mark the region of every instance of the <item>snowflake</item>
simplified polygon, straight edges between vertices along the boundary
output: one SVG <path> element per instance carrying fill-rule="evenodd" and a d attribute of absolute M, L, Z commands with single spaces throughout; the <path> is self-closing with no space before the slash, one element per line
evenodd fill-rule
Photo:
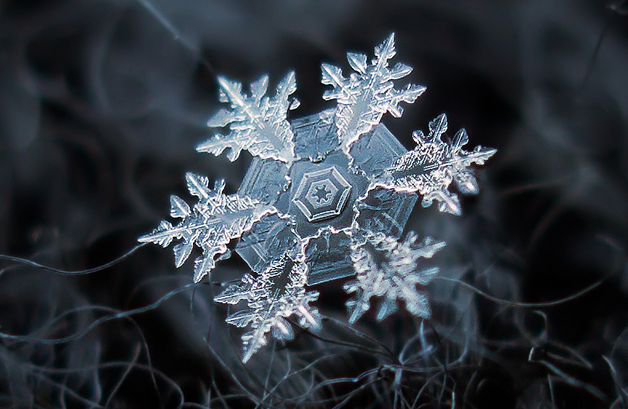
<path fill-rule="evenodd" d="M 208 189 L 208 178 L 190 174 L 186 175 L 190 193 L 200 199 L 192 210 L 181 198 L 171 197 L 171 217 L 184 219 L 176 227 L 164 220 L 153 233 L 143 236 L 138 240 L 168 246 L 174 238 L 184 240 L 174 248 L 176 266 L 181 266 L 189 256 L 195 244 L 204 251 L 196 261 L 194 281 L 198 282 L 213 269 L 217 260 L 229 256 L 228 244 L 237 239 L 235 250 L 253 270 L 215 298 L 215 302 L 235 305 L 246 300 L 245 308 L 227 317 L 228 324 L 251 329 L 242 336 L 244 363 L 267 343 L 268 334 L 282 340 L 292 339 L 293 331 L 287 318 L 294 316 L 301 327 L 317 331 L 321 327 L 319 311 L 310 305 L 318 299 L 318 291 L 307 291 L 305 287 L 350 276 L 356 277 L 344 285 L 345 292 L 354 296 L 347 303 L 351 325 L 370 309 L 371 297 L 381 298 L 376 318 L 381 320 L 397 310 L 400 299 L 411 314 L 426 319 L 431 315 L 425 287 L 439 270 L 425 264 L 446 243 L 429 238 L 420 241 L 413 231 L 400 241 L 405 225 L 420 193 L 425 207 L 437 200 L 440 210 L 460 215 L 459 199 L 447 189 L 454 181 L 460 193 L 477 193 L 478 189 L 471 165 L 482 165 L 496 150 L 478 147 L 470 153 L 462 149 L 469 139 L 463 129 L 450 141 L 442 139 L 448 126 L 444 114 L 430 123 L 430 132 L 426 137 L 420 130 L 413 134 L 417 147 L 409 153 L 380 121 L 385 112 L 399 118 L 402 113 L 401 102 L 413 103 L 426 87 L 411 85 L 397 91 L 392 82 L 408 75 L 412 69 L 404 64 L 388 65 L 395 54 L 394 35 L 390 35 L 375 51 L 370 65 L 365 54 L 348 53 L 349 64 L 355 72 L 345 79 L 340 68 L 322 64 L 322 84 L 334 86 L 323 95 L 324 100 L 337 100 L 337 107 L 303 118 L 287 121 L 288 111 L 297 107 L 298 101 L 289 98 L 296 90 L 295 74 L 291 72 L 278 84 L 275 97 L 267 96 L 268 77 L 264 77 L 250 85 L 250 95 L 242 94 L 242 84 L 219 77 L 220 101 L 230 104 L 231 110 L 222 109 L 207 122 L 210 127 L 230 127 L 228 136 L 216 135 L 197 147 L 198 151 L 219 155 L 228 149 L 227 157 L 234 162 L 243 149 L 255 156 L 236 195 L 223 195 L 224 182 L 218 181 L 214 190 Z"/>

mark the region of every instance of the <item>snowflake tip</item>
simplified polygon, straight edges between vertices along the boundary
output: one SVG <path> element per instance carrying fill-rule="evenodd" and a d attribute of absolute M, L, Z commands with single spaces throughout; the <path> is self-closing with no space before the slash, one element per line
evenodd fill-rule
<path fill-rule="evenodd" d="M 236 327 L 241 328 L 245 327 L 251 323 L 256 317 L 256 316 L 253 312 L 245 310 L 240 310 L 226 318 L 225 322 Z M 217 301 L 215 298 L 215 301 L 219 302 L 221 301 Z"/>
<path fill-rule="evenodd" d="M 238 303 L 242 300 L 249 299 L 251 295 L 250 289 L 254 286 L 255 280 L 250 274 L 245 274 L 238 285 L 232 285 L 228 287 L 223 292 L 218 295 L 214 297 L 214 301 L 218 303 L 229 304 L 234 305 Z"/>
<path fill-rule="evenodd" d="M 363 299 L 356 300 L 348 300 L 345 304 L 350 315 L 348 320 L 351 325 L 355 324 L 361 316 L 362 317 L 370 308 L 370 304 L 369 299 Z M 349 286 L 345 285 L 344 288 L 347 293 L 355 292 L 358 289 L 351 291 Z"/>
<path fill-rule="evenodd" d="M 493 148 L 489 148 L 478 146 L 471 152 L 475 162 L 479 165 L 484 165 L 485 161 L 491 158 L 498 150 Z"/>
<path fill-rule="evenodd" d="M 256 330 L 246 334 L 241 337 L 244 347 L 244 353 L 242 359 L 243 364 L 246 364 L 258 350 L 267 344 L 265 333 L 260 328 Z"/>
<path fill-rule="evenodd" d="M 279 340 L 286 340 L 286 341 L 294 339 L 294 333 L 291 326 L 289 322 L 287 322 L 283 317 L 278 317 L 274 323 L 272 330 L 272 336 Z"/>
<path fill-rule="evenodd" d="M 205 200 L 209 198 L 211 193 L 208 187 L 209 183 L 209 179 L 207 177 L 198 175 L 191 172 L 187 172 L 185 176 L 189 192 L 200 199 Z"/>
<path fill-rule="evenodd" d="M 422 293 L 419 293 L 414 296 L 414 300 L 411 302 L 406 299 L 406 309 L 412 314 L 416 316 L 420 317 L 424 319 L 431 319 L 431 310 L 428 299 L 426 295 Z"/>
<path fill-rule="evenodd" d="M 439 272 L 439 267 L 433 267 L 421 271 L 421 274 L 413 276 L 409 281 L 414 283 L 419 284 L 424 286 L 430 283 Z M 439 250 L 445 246 L 445 242 L 440 242 L 437 244 L 443 244 L 434 247 L 434 251 L 430 254 L 425 256 L 427 258 L 431 258 L 434 253 Z"/>
<path fill-rule="evenodd" d="M 399 62 L 399 63 L 394 64 L 396 65 L 391 69 L 390 74 L 391 79 L 395 80 L 400 79 L 408 75 L 413 71 L 412 67 L 405 64 Z M 423 91 L 427 88 L 423 86 L 418 86 L 423 89 Z"/>
<path fill-rule="evenodd" d="M 184 218 L 190 215 L 190 209 L 186 202 L 177 196 L 173 194 L 170 198 L 171 208 L 170 213 L 171 217 L 176 218 Z"/>
<path fill-rule="evenodd" d="M 236 161 L 239 157 L 241 153 L 242 149 L 237 146 L 236 144 L 231 142 L 230 138 L 219 134 L 215 134 L 211 139 L 197 145 L 196 148 L 197 152 L 202 153 L 209 153 L 218 156 L 224 151 L 228 148 L 227 159 L 232 162 Z M 213 124 L 208 126 L 214 126 Z"/>
<path fill-rule="evenodd" d="M 398 306 L 396 300 L 387 298 L 385 298 L 380 304 L 376 318 L 377 322 L 382 321 L 389 316 L 398 310 Z M 408 309 L 411 313 L 410 309 Z"/>
<path fill-rule="evenodd" d="M 345 80 L 342 74 L 342 70 L 337 66 L 325 63 L 321 63 L 322 74 L 321 83 L 324 85 L 331 85 L 335 88 L 325 91 L 322 97 L 324 100 L 341 99 L 348 99 L 350 96 L 346 94 L 343 84 Z"/>
<path fill-rule="evenodd" d="M 138 240 L 139 242 L 146 243 L 152 242 L 161 246 L 165 248 L 169 246 L 174 237 L 166 233 L 173 228 L 172 224 L 167 221 L 163 220 L 156 229 L 152 232 L 139 237 Z"/>
<path fill-rule="evenodd" d="M 318 309 L 314 308 L 309 309 L 302 305 L 297 307 L 297 311 L 299 318 L 299 324 L 301 327 L 308 328 L 316 332 L 320 330 L 322 326 L 321 319 Z M 317 299 L 320 293 L 313 291 L 309 293 L 312 299 Z"/>
<path fill-rule="evenodd" d="M 209 127 L 223 127 L 227 125 L 231 122 L 233 117 L 232 113 L 222 107 L 218 112 L 207 121 L 206 124 Z"/>
<path fill-rule="evenodd" d="M 395 56 L 396 52 L 395 47 L 395 34 L 393 31 L 386 40 L 379 45 L 375 47 L 374 54 L 378 59 L 378 63 L 382 64 L 386 62 L 386 60 L 390 59 Z"/>
<path fill-rule="evenodd" d="M 280 96 L 282 100 L 287 100 L 289 96 L 294 93 L 297 89 L 296 80 L 296 76 L 295 71 L 290 71 L 282 80 L 277 87 L 277 95 Z"/>
<path fill-rule="evenodd" d="M 175 257 L 175 265 L 177 269 L 182 266 L 188 258 L 193 248 L 193 241 L 186 241 L 176 245 L 173 250 Z"/>
<path fill-rule="evenodd" d="M 195 261 L 193 280 L 194 283 L 200 283 L 204 277 L 209 275 L 215 266 L 216 263 L 213 257 L 211 254 L 204 257 L 198 257 Z M 216 251 L 215 253 L 223 252 L 227 250 L 226 246 L 222 246 L 225 248 L 220 251 Z"/>
<path fill-rule="evenodd" d="M 232 81 L 223 76 L 218 76 L 218 81 L 220 86 L 219 97 L 220 102 L 226 103 L 230 102 L 234 105 L 244 103 L 241 96 L 242 90 L 242 84 L 236 81 Z"/>
<path fill-rule="evenodd" d="M 469 142 L 469 138 L 465 128 L 461 128 L 456 134 L 452 142 L 452 150 L 457 151 L 459 150 L 465 145 Z"/>
<path fill-rule="evenodd" d="M 263 75 L 261 78 L 251 84 L 250 87 L 252 98 L 257 102 L 261 101 L 261 100 L 266 93 L 268 88 L 269 80 L 268 75 Z"/>
<path fill-rule="evenodd" d="M 367 58 L 366 54 L 349 52 L 347 54 L 347 58 L 350 65 L 355 71 L 361 74 L 365 74 L 367 70 Z"/>
<path fill-rule="evenodd" d="M 479 194 L 479 186 L 475 178 L 471 175 L 466 175 L 461 175 L 455 179 L 455 183 L 458 190 L 463 194 Z"/>
<path fill-rule="evenodd" d="M 447 213 L 457 216 L 461 216 L 462 212 L 460 201 L 457 195 L 446 190 L 436 190 L 431 192 L 430 192 L 424 196 L 421 203 L 423 208 L 427 208 L 432 205 L 433 201 L 437 201 L 438 205 L 438 209 L 440 212 Z"/>
<path fill-rule="evenodd" d="M 447 117 L 445 113 L 443 113 L 429 123 L 429 128 L 432 135 L 437 138 L 446 132 L 448 128 L 448 122 Z"/>

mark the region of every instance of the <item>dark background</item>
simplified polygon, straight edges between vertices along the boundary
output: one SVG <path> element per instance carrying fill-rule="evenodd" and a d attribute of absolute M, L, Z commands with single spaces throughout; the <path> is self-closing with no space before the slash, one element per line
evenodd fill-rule
<path fill-rule="evenodd" d="M 435 319 L 424 323 L 402 312 L 379 324 L 369 315 L 355 325 L 359 334 L 346 327 L 341 282 L 321 286 L 318 307 L 326 317 L 322 334 L 314 335 L 297 330 L 294 343 L 272 343 L 244 368 L 238 358 L 241 332 L 224 324 L 227 309 L 210 302 L 220 287 L 212 283 L 182 291 L 139 314 L 111 315 L 149 305 L 192 281 L 192 262 L 175 271 L 170 248 L 144 247 L 110 268 L 88 275 L 65 276 L 4 260 L 0 269 L 0 407 L 255 407 L 451 407 L 488 408 L 626 408 L 628 377 L 628 287 L 626 252 L 628 241 L 628 5 L 623 1 L 564 0 L 478 1 L 253 1 L 5 0 L 0 3 L 0 253 L 74 271 L 102 265 L 126 253 L 167 214 L 169 194 L 186 198 L 185 171 L 226 179 L 228 192 L 236 191 L 251 159 L 246 153 L 236 162 L 195 152 L 194 146 L 211 135 L 204 122 L 218 109 L 216 74 L 248 83 L 268 72 L 272 86 L 292 68 L 296 73 L 301 107 L 291 114 L 296 118 L 334 106 L 321 100 L 320 62 L 335 63 L 347 70 L 345 51 L 369 52 L 391 32 L 397 33 L 397 60 L 415 67 L 408 81 L 428 86 L 427 92 L 398 119 L 385 116 L 384 123 L 410 149 L 412 130 L 427 130 L 428 120 L 446 111 L 452 132 L 465 126 L 472 142 L 499 149 L 494 158 L 478 172 L 481 195 L 463 200 L 463 216 L 458 218 L 417 206 L 407 228 L 449 242 L 437 259 L 443 276 L 461 279 L 496 298 L 538 304 L 568 297 L 603 279 L 602 285 L 559 306 L 527 309 L 493 302 L 453 283 L 436 282 L 430 287 Z M 218 282 L 244 274 L 246 265 L 236 257 L 220 265 L 211 280 Z"/>

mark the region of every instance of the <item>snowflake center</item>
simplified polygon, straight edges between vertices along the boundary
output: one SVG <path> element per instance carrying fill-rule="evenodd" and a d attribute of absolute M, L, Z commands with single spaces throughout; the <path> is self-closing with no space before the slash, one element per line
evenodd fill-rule
<path fill-rule="evenodd" d="M 322 185 L 324 186 L 317 186 L 313 195 L 316 197 L 317 203 L 322 203 L 323 201 L 327 201 L 329 196 L 330 196 L 331 192 L 330 190 L 327 190 L 326 186 Z"/>
<path fill-rule="evenodd" d="M 306 172 L 303 176 L 294 196 L 293 201 L 309 222 L 314 222 L 335 217 L 341 214 L 350 195 L 352 188 L 348 181 L 344 178 L 335 166 L 331 166 L 320 170 Z"/>

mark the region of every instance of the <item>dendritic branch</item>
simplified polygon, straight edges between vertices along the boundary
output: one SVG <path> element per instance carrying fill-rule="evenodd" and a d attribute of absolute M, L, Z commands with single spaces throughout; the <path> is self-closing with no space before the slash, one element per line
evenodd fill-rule
<path fill-rule="evenodd" d="M 339 67 L 327 64 L 322 64 L 322 84 L 330 85 L 334 88 L 325 92 L 323 96 L 325 100 L 337 100 L 336 120 L 337 132 L 339 139 L 344 151 L 348 153 L 352 144 L 379 123 L 383 115 L 387 112 L 391 113 L 394 117 L 401 117 L 403 110 L 399 105 L 400 102 L 412 103 L 426 90 L 424 86 L 410 84 L 402 90 L 395 89 L 393 82 L 406 76 L 411 72 L 412 68 L 402 63 L 398 63 L 390 69 L 387 62 L 396 55 L 394 34 L 391 34 L 383 43 L 375 48 L 375 57 L 369 66 L 366 54 L 354 53 L 347 53 L 348 63 L 354 71 L 348 78 L 344 77 Z"/>
<path fill-rule="evenodd" d="M 462 194 L 478 194 L 479 188 L 470 165 L 483 165 L 497 150 L 478 146 L 470 153 L 461 148 L 468 143 L 468 135 L 464 129 L 459 130 L 452 141 L 444 141 L 443 137 L 448 127 L 446 114 L 442 114 L 429 123 L 430 132 L 427 136 L 420 131 L 414 132 L 413 138 L 417 145 L 412 151 L 408 152 L 397 159 L 394 164 L 373 180 L 372 187 L 379 186 L 401 192 L 416 192 L 423 196 L 422 207 L 429 207 L 433 201 L 437 201 L 441 212 L 447 212 L 457 215 L 461 214 L 460 202 L 456 194 L 452 193 L 448 190 L 453 181 Z"/>
<path fill-rule="evenodd" d="M 277 209 L 272 206 L 262 204 L 255 200 L 235 194 L 226 196 L 223 192 L 225 184 L 223 180 L 217 180 L 213 190 L 208 188 L 208 178 L 187 172 L 186 177 L 188 189 L 191 194 L 199 198 L 199 202 L 191 209 L 186 202 L 177 196 L 171 196 L 171 217 L 184 219 L 176 226 L 167 221 L 162 221 L 158 227 L 152 233 L 142 236 L 138 240 L 142 242 L 151 242 L 166 247 L 175 239 L 183 240 L 174 247 L 175 263 L 177 269 L 187 260 L 195 244 L 203 250 L 203 256 L 195 260 L 194 282 L 198 283 L 214 269 L 216 256 L 227 253 L 227 246 L 231 240 L 238 238 L 264 216 L 273 213 L 277 213 Z"/>
<path fill-rule="evenodd" d="M 284 253 L 278 258 L 274 260 L 256 277 L 246 274 L 239 284 L 228 287 L 224 292 L 214 298 L 217 303 L 236 304 L 242 301 L 247 301 L 247 308 L 230 315 L 225 322 L 240 327 L 250 327 L 251 331 L 245 333 L 242 337 L 244 352 L 242 360 L 245 364 L 262 346 L 267 345 L 267 335 L 270 331 L 275 338 L 283 340 L 293 339 L 293 333 L 290 323 L 285 319 L 295 314 L 301 327 L 319 330 L 321 325 L 320 316 L 317 309 L 308 305 L 318 299 L 319 292 L 305 290 L 308 268 L 301 253 L 295 261 L 288 253 Z"/>
<path fill-rule="evenodd" d="M 222 77 L 218 79 L 220 86 L 220 101 L 231 104 L 232 110 L 222 109 L 207 122 L 208 127 L 223 127 L 230 125 L 231 133 L 225 136 L 217 135 L 196 147 L 198 152 L 207 152 L 219 156 L 226 148 L 231 149 L 227 156 L 231 161 L 235 161 L 243 149 L 263 159 L 272 159 L 284 162 L 292 162 L 295 158 L 292 128 L 287 120 L 287 111 L 298 107 L 298 101 L 289 97 L 296 91 L 295 72 L 290 72 L 278 85 L 275 97 L 271 98 L 265 95 L 268 87 L 268 76 L 263 76 L 257 81 L 251 84 L 251 96 L 242 93 L 242 84 Z"/>
<path fill-rule="evenodd" d="M 409 232 L 405 240 L 400 242 L 393 237 L 387 236 L 382 233 L 375 233 L 368 231 L 356 231 L 354 235 L 351 247 L 351 259 L 358 278 L 344 285 L 345 292 L 356 295 L 346 303 L 350 315 L 349 322 L 353 324 L 370 308 L 370 298 L 375 297 L 382 297 L 377 314 L 377 321 L 382 320 L 397 310 L 397 300 L 403 300 L 408 311 L 414 315 L 424 318 L 430 318 L 431 314 L 427 297 L 424 292 L 417 289 L 428 284 L 438 272 L 438 267 L 426 268 L 420 268 L 419 263 L 420 258 L 431 258 L 434 254 L 445 246 L 445 242 L 435 240 L 429 237 L 417 243 L 418 237 L 414 232 Z"/>

